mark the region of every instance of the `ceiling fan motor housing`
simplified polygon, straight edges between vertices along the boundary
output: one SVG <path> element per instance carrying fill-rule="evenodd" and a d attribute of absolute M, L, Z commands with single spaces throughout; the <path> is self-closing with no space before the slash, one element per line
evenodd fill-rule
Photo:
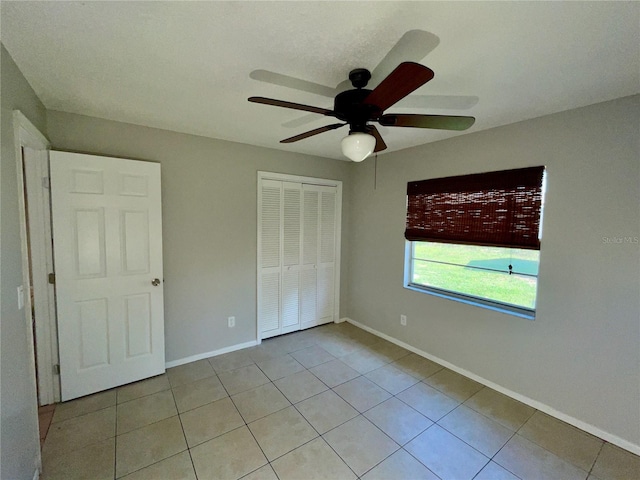
<path fill-rule="evenodd" d="M 365 99 L 372 91 L 368 89 L 361 88 L 346 91 L 339 94 L 335 97 L 334 106 L 334 112 L 336 117 L 341 120 L 347 122 L 350 126 L 351 131 L 358 132 L 366 132 L 366 125 L 368 121 L 377 120 L 382 112 L 377 106 L 363 103 Z"/>

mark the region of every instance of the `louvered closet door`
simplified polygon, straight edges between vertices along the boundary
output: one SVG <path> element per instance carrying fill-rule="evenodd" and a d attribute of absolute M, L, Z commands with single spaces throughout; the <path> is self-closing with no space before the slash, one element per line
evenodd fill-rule
<path fill-rule="evenodd" d="M 336 210 L 337 188 L 331 187 L 308 185 L 303 185 L 303 229 L 301 279 L 301 328 L 307 328 L 334 321 L 335 292 L 336 228 Z"/>
<path fill-rule="evenodd" d="M 319 238 L 319 231 L 320 193 L 321 187 L 312 185 L 304 185 L 302 190 L 303 202 L 302 243 L 302 264 L 300 270 L 300 317 L 302 330 L 318 325 L 317 306 L 317 273 Z"/>
<path fill-rule="evenodd" d="M 261 179 L 259 184 L 258 259 L 258 322 L 261 339 L 334 321 L 336 280 L 337 188 L 274 180 Z"/>
<path fill-rule="evenodd" d="M 317 311 L 318 325 L 334 321 L 335 286 L 336 234 L 336 197 L 337 193 L 335 187 L 320 187 L 320 193 L 318 218 L 319 230 L 319 240 L 317 272 Z"/>
<path fill-rule="evenodd" d="M 281 232 L 282 182 L 266 180 L 261 180 L 259 196 L 259 217 L 258 221 L 259 241 L 258 252 L 259 256 L 258 289 L 258 320 L 262 338 L 266 338 L 280 333 L 280 314 L 281 260 Z"/>
<path fill-rule="evenodd" d="M 302 187 L 300 183 L 283 182 L 282 259 L 282 284 L 281 307 L 282 312 L 281 333 L 287 333 L 300 329 L 300 303 L 299 299 L 300 287 L 301 241 L 301 201 Z"/>

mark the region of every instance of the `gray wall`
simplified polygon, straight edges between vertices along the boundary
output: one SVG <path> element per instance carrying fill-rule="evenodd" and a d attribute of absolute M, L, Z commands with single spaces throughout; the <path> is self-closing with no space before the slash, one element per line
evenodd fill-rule
<path fill-rule="evenodd" d="M 351 186 L 351 221 L 348 282 L 351 288 L 347 310 L 351 318 L 502 386 L 640 447 L 640 383 L 637 376 L 640 363 L 640 245 L 631 243 L 613 244 L 604 242 L 602 237 L 640 237 L 639 215 L 640 157 L 639 141 L 640 95 L 582 108 L 409 149 L 380 157 L 378 162 L 377 189 L 373 188 L 373 165 L 369 160 L 355 166 Z M 537 313 L 535 322 L 405 289 L 403 283 L 405 241 L 403 237 L 407 181 L 546 164 L 548 179 L 541 251 Z M 400 327 L 399 314 L 408 315 L 408 326 Z"/>
<path fill-rule="evenodd" d="M 162 170 L 166 359 L 171 361 L 254 340 L 256 336 L 257 170 L 341 180 L 348 184 L 351 168 L 348 162 L 308 156 L 105 120 L 49 110 L 47 117 L 51 148 L 161 162 Z M 342 251 L 346 253 L 349 234 L 349 197 L 344 193 Z M 341 315 L 344 315 L 348 294 L 348 282 L 341 283 Z M 236 328 L 227 328 L 227 316 L 236 316 Z M 342 261 L 342 279 L 347 278 L 347 262 Z"/>
<path fill-rule="evenodd" d="M 0 48 L 1 66 L 1 116 L 1 149 L 0 154 L 1 210 L 0 253 L 1 263 L 0 286 L 0 389 L 1 421 L 0 477 L 4 479 L 31 479 L 35 470 L 39 447 L 38 439 L 37 406 L 32 349 L 29 330 L 24 310 L 18 310 L 17 299 L 17 287 L 23 284 L 22 260 L 20 240 L 17 177 L 12 114 L 13 109 L 19 109 L 44 135 L 45 131 L 45 109 L 5 49 L 3 44 Z"/>

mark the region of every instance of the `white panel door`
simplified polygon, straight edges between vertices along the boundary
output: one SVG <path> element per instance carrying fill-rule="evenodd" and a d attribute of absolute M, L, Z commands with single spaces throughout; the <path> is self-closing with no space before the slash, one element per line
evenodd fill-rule
<path fill-rule="evenodd" d="M 50 155 L 52 210 L 61 385 L 61 395 L 63 401 L 156 375 L 165 372 L 161 209 L 160 164 L 154 163 L 53 151 Z"/>

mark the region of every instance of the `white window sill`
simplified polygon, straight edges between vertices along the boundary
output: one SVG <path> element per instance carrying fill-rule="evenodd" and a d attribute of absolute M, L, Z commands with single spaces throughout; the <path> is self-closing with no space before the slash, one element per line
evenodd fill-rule
<path fill-rule="evenodd" d="M 535 310 L 531 310 L 509 305 L 502 305 L 498 303 L 466 296 L 462 294 L 457 293 L 414 284 L 405 284 L 404 288 L 421 293 L 425 293 L 430 295 L 471 305 L 530 320 L 535 320 Z"/>

